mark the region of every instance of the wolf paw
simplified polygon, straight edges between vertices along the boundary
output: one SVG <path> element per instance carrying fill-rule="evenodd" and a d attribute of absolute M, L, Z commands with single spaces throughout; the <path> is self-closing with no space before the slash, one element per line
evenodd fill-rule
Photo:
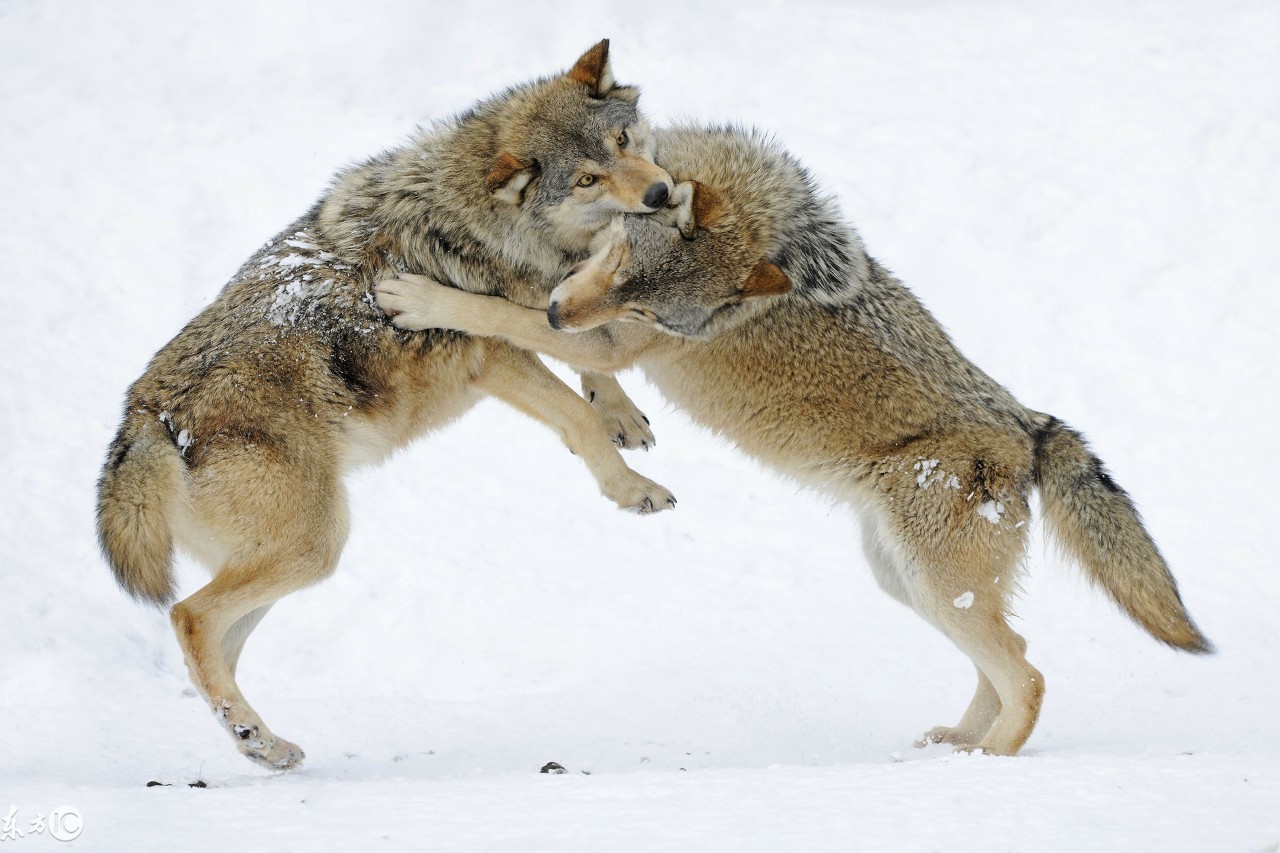
<path fill-rule="evenodd" d="M 431 328 L 454 328 L 451 322 L 450 300 L 460 294 L 456 289 L 440 284 L 425 276 L 404 273 L 397 278 L 379 281 L 374 290 L 377 305 L 391 317 L 394 325 L 404 330 L 419 330 Z"/>
<path fill-rule="evenodd" d="M 951 744 L 959 748 L 970 744 L 973 738 L 971 733 L 965 732 L 953 727 L 939 726 L 928 731 L 913 745 L 917 748 L 923 748 L 929 745 L 940 743 Z"/>
<path fill-rule="evenodd" d="M 611 377 L 606 381 L 589 373 L 582 376 L 583 394 L 599 418 L 606 433 L 620 450 L 641 448 L 647 451 L 656 445 L 656 440 L 650 426 L 649 420 Z"/>
<path fill-rule="evenodd" d="M 299 766 L 306 754 L 295 744 L 273 735 L 258 718 L 256 714 L 246 713 L 244 709 L 239 709 L 229 701 L 223 700 L 215 705 L 214 711 L 217 718 L 236 741 L 237 747 L 241 753 L 254 762 L 273 770 L 287 770 Z"/>
<path fill-rule="evenodd" d="M 295 744 L 273 735 L 263 739 L 245 740 L 240 747 L 241 752 L 249 759 L 266 768 L 280 771 L 293 769 L 300 765 L 305 757 L 303 750 Z"/>
<path fill-rule="evenodd" d="M 619 449 L 634 449 L 641 448 L 647 451 L 657 443 L 650 427 L 648 419 L 629 399 L 624 398 L 623 403 L 590 401 L 611 440 Z"/>
<path fill-rule="evenodd" d="M 651 514 L 676 507 L 676 498 L 666 488 L 628 469 L 628 475 L 616 482 L 607 484 L 604 490 L 606 497 L 615 501 L 620 509 L 641 514 Z"/>

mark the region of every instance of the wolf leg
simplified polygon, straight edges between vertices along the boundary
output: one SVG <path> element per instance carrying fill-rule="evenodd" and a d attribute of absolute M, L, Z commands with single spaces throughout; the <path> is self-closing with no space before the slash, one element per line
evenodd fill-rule
<path fill-rule="evenodd" d="M 501 338 L 523 349 L 544 353 L 578 368 L 610 373 L 630 367 L 642 352 L 664 334 L 637 324 L 617 324 L 577 333 L 558 331 L 551 328 L 545 311 L 527 308 L 500 297 L 482 296 L 442 285 L 425 276 L 402 274 L 397 278 L 380 281 L 375 288 L 378 305 L 390 315 L 398 328 L 413 330 L 447 328 L 479 336 Z"/>
<path fill-rule="evenodd" d="M 961 723 L 950 729 L 943 728 L 941 740 L 955 744 L 957 748 L 997 755 L 1015 755 L 1028 739 L 1037 721 L 1044 694 L 1044 678 L 1025 658 L 1026 641 L 1009 627 L 1001 607 L 979 606 L 976 602 L 969 610 L 943 615 L 937 623 L 957 647 L 968 655 L 980 672 L 979 688 Z M 994 698 L 982 682 L 983 675 L 994 692 Z M 940 729 L 935 729 L 925 736 L 926 741 Z"/>
<path fill-rule="evenodd" d="M 650 427 L 649 420 L 636 406 L 613 376 L 589 371 L 579 371 L 583 396 L 596 412 L 604 426 L 606 434 L 610 436 L 616 446 L 625 449 L 643 448 L 647 450 L 657 444 Z"/>
<path fill-rule="evenodd" d="M 971 541 L 967 548 L 953 540 L 950 559 L 920 573 L 912 595 L 914 610 L 941 630 L 974 663 L 979 681 L 973 698 L 958 725 L 933 728 L 916 745 L 940 742 L 955 744 L 958 749 L 979 751 L 999 755 L 1015 755 L 1029 737 L 1037 720 L 1044 692 L 1044 677 L 1025 659 L 1026 641 L 1009 626 L 1007 601 L 1010 576 L 1016 567 L 1017 555 L 1001 549 L 984 549 Z"/>
<path fill-rule="evenodd" d="M 600 420 L 587 402 L 561 381 L 533 354 L 499 341 L 494 341 L 475 383 L 488 393 L 556 430 L 569 450 L 582 458 L 597 481 L 603 494 L 625 509 L 641 513 L 657 512 L 675 506 L 675 498 L 663 487 L 629 468 L 608 435 L 601 428 Z"/>
<path fill-rule="evenodd" d="M 882 533 L 881 525 L 869 511 L 859 515 L 864 554 L 880 587 L 897 601 L 915 610 L 919 596 L 915 589 L 919 579 L 916 573 L 909 571 L 901 556 L 897 554 L 894 541 Z M 975 666 L 978 682 L 975 694 L 961 721 L 956 726 L 938 726 L 925 733 L 915 746 L 922 747 L 929 744 L 943 742 L 958 745 L 978 743 L 999 714 L 1001 707 L 999 697 L 990 681 L 979 667 Z"/>
<path fill-rule="evenodd" d="M 232 676 L 235 676 L 239 658 L 245 644 L 249 636 L 269 610 L 272 605 L 268 604 L 257 608 L 241 617 L 228 629 L 222 640 L 222 646 L 225 660 Z"/>
<path fill-rule="evenodd" d="M 909 607 L 913 607 L 910 590 L 913 582 L 904 568 L 900 555 L 896 554 L 892 541 L 882 533 L 882 525 L 868 512 L 859 514 L 863 553 L 880 588 L 899 602 Z"/>
<path fill-rule="evenodd" d="M 938 726 L 928 731 L 914 744 L 917 748 L 936 743 L 946 743 L 958 746 L 977 744 L 989 730 L 1001 711 L 1001 702 L 994 687 L 981 669 L 975 665 L 978 681 L 975 694 L 961 720 L 954 726 Z"/>
<path fill-rule="evenodd" d="M 190 508 L 203 536 L 219 539 L 222 565 L 215 565 L 213 580 L 171 609 L 171 620 L 193 682 L 246 757 L 273 770 L 291 769 L 303 760 L 303 751 L 296 745 L 273 734 L 241 693 L 234 676 L 245 640 L 277 599 L 331 575 L 345 542 L 348 526 L 345 499 L 335 470 L 325 471 L 318 461 L 330 456 L 303 423 L 291 435 L 291 446 L 263 434 L 252 447 L 235 441 L 209 450 L 210 458 L 194 475 Z M 281 461 L 301 455 L 318 462 L 311 467 Z"/>
<path fill-rule="evenodd" d="M 914 610 L 919 596 L 915 589 L 919 579 L 915 573 L 909 571 L 900 556 L 896 554 L 893 539 L 882 534 L 880 525 L 868 511 L 859 516 L 864 554 L 880 587 L 893 598 Z M 981 669 L 975 665 L 978 681 L 976 692 L 960 722 L 954 726 L 938 726 L 925 733 L 915 746 L 919 747 L 942 742 L 958 745 L 977 743 L 988 730 L 1000 712 L 1001 706 L 998 694 Z"/>
<path fill-rule="evenodd" d="M 295 768 L 305 756 L 297 745 L 273 734 L 242 694 L 234 678 L 234 668 L 250 622 L 255 624 L 274 601 L 329 574 L 336 559 L 326 563 L 313 554 L 296 554 L 290 557 L 277 553 L 263 552 L 229 562 L 210 583 L 173 607 L 170 616 L 192 679 L 245 756 L 269 769 L 280 770 Z M 228 641 L 228 633 L 236 627 L 241 635 Z M 228 654 L 229 646 L 236 654 Z"/>

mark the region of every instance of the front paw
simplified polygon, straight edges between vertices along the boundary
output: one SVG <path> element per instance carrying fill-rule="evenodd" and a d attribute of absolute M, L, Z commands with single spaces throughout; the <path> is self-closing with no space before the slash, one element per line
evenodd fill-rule
<path fill-rule="evenodd" d="M 631 449 L 642 448 L 646 451 L 657 444 L 647 417 L 627 399 L 622 407 L 607 402 L 599 403 L 595 400 L 591 402 L 606 431 L 615 445 L 621 449 Z"/>
<path fill-rule="evenodd" d="M 647 417 L 622 390 L 615 380 L 584 372 L 582 376 L 583 394 L 601 422 L 606 433 L 619 449 L 631 449 L 642 448 L 647 451 L 656 445 L 656 440 Z"/>
<path fill-rule="evenodd" d="M 403 273 L 394 278 L 378 282 L 375 288 L 375 296 L 378 306 L 392 318 L 392 322 L 399 328 L 409 330 L 418 330 L 430 328 L 448 328 L 447 317 L 441 303 L 456 291 L 425 276 Z"/>
<path fill-rule="evenodd" d="M 615 501 L 620 509 L 641 514 L 651 514 L 676 507 L 676 499 L 666 488 L 628 468 L 625 474 L 605 484 L 604 492 L 607 497 Z"/>

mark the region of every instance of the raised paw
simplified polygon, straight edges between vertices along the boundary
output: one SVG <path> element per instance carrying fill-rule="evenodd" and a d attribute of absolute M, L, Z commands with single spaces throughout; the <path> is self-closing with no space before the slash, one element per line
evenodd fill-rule
<path fill-rule="evenodd" d="M 593 405 L 606 431 L 616 446 L 621 449 L 634 449 L 641 448 L 647 451 L 657 443 L 650 426 L 648 418 L 634 406 L 628 398 L 623 398 L 627 405 L 620 407 L 607 404 Z"/>
<path fill-rule="evenodd" d="M 627 474 L 606 485 L 605 495 L 616 502 L 619 508 L 639 514 L 650 514 L 673 508 L 676 504 L 676 499 L 666 488 L 627 468 Z"/>
<path fill-rule="evenodd" d="M 430 328 L 449 328 L 446 309 L 441 303 L 456 291 L 425 276 L 402 273 L 395 278 L 378 282 L 374 292 L 377 305 L 392 318 L 392 322 L 399 328 L 410 330 L 418 330 Z"/>
<path fill-rule="evenodd" d="M 641 448 L 647 451 L 657 444 L 647 417 L 626 394 L 613 378 L 597 374 L 584 374 L 582 378 L 583 394 L 598 416 L 606 433 L 619 449 L 634 449 Z"/>

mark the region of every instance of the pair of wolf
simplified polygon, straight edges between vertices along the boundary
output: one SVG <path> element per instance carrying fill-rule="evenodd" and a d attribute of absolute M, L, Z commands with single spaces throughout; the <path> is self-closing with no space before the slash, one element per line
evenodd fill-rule
<path fill-rule="evenodd" d="M 105 554 L 126 591 L 158 605 L 173 600 L 172 555 L 175 543 L 211 567 L 211 583 L 172 607 L 171 618 L 194 682 L 245 755 L 273 769 L 296 767 L 304 753 L 269 730 L 237 688 L 233 672 L 246 638 L 275 600 L 332 573 L 348 530 L 341 475 L 460 415 L 487 393 L 555 428 L 619 506 L 647 513 L 675 504 L 669 492 L 626 467 L 616 448 L 652 445 L 647 422 L 610 376 L 635 364 L 669 399 L 755 457 L 859 509 L 867 557 L 882 587 L 953 639 L 977 667 L 978 690 L 959 724 L 928 731 L 922 741 L 1014 755 L 1031 735 L 1044 686 L 1007 621 L 1027 536 L 1028 494 L 1038 487 L 1051 530 L 1125 611 L 1160 641 L 1191 651 L 1211 650 L 1181 604 L 1174 580 L 1127 498 L 1076 433 L 1054 418 L 1027 409 L 964 358 L 921 304 L 874 260 L 799 164 L 770 141 L 736 129 L 651 129 L 636 108 L 638 91 L 614 82 L 605 41 L 590 49 L 567 73 L 514 87 L 396 150 L 341 173 L 316 207 L 253 256 L 209 307 L 158 354 L 127 395 L 124 424 L 111 447 L 99 486 L 98 529 Z M 583 398 L 555 378 L 533 353 L 546 353 L 582 369 Z"/>

